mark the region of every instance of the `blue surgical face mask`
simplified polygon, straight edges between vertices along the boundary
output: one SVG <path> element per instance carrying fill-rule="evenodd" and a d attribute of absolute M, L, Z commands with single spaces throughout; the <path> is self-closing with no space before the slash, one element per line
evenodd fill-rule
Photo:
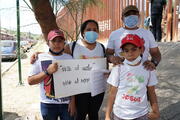
<path fill-rule="evenodd" d="M 84 36 L 86 41 L 89 43 L 95 43 L 97 38 L 98 38 L 98 33 L 93 31 L 87 31 L 86 33 L 85 31 L 85 36 Z"/>
<path fill-rule="evenodd" d="M 126 27 L 130 28 L 134 28 L 138 25 L 139 21 L 139 17 L 136 15 L 131 15 L 124 18 L 124 23 Z"/>

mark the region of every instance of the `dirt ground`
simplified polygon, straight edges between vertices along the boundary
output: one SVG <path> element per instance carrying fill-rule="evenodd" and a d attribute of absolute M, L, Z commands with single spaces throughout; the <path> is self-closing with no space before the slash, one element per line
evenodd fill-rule
<path fill-rule="evenodd" d="M 39 94 L 39 85 L 30 86 L 27 82 L 27 78 L 30 70 L 31 64 L 30 66 L 29 58 L 34 51 L 43 51 L 46 47 L 45 43 L 39 42 L 37 45 L 32 48 L 31 52 L 27 53 L 27 56 L 29 56 L 25 59 L 21 59 L 21 63 L 22 79 L 23 85 L 20 85 L 19 83 L 18 64 L 17 62 L 8 72 L 6 72 L 2 77 L 2 85 L 3 103 L 4 119 L 7 120 L 35 120 L 35 115 L 36 117 L 36 119 L 40 119 L 39 105 L 39 101 L 40 97 Z"/>

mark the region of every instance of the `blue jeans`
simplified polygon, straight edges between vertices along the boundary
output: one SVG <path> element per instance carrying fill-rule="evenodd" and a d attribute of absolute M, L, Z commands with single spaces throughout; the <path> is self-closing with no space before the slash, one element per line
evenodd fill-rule
<path fill-rule="evenodd" d="M 41 103 L 41 112 L 43 119 L 44 120 L 58 120 L 58 117 L 60 117 L 60 120 L 74 120 L 74 117 L 70 116 L 69 112 L 68 111 L 68 104 L 51 104 Z"/>

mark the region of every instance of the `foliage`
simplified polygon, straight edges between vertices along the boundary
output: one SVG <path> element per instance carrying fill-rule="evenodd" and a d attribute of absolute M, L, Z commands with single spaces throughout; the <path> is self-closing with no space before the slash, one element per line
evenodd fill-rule
<path fill-rule="evenodd" d="M 41 38 L 42 36 L 38 34 L 34 34 L 27 32 L 21 32 L 21 38 L 28 38 L 34 40 L 43 39 Z M 11 35 L 15 37 L 16 40 L 16 36 L 17 32 L 16 30 L 10 30 L 5 28 L 1 28 L 2 30 L 6 32 L 6 33 Z"/>
<path fill-rule="evenodd" d="M 60 10 L 65 9 L 67 10 L 66 14 L 69 14 L 71 17 L 73 22 L 73 26 L 75 26 L 74 31 L 71 32 L 67 30 L 67 29 L 60 26 L 60 29 L 65 32 L 66 36 L 71 40 L 77 40 L 80 32 L 79 29 L 80 25 L 82 24 L 83 18 L 85 12 L 87 7 L 101 4 L 100 0 L 30 0 L 33 10 L 35 14 L 36 19 L 40 25 L 42 30 L 43 36 L 44 34 L 45 39 L 47 39 L 47 35 L 50 30 L 52 29 L 56 29 L 58 28 L 57 24 L 55 20 L 55 16 Z"/>
<path fill-rule="evenodd" d="M 71 32 L 66 29 L 62 27 L 60 29 L 66 33 L 66 35 L 71 41 L 76 40 L 77 40 L 80 33 L 80 29 L 79 31 L 80 25 L 81 25 L 83 21 L 83 17 L 85 13 L 87 7 L 98 6 L 102 5 L 101 4 L 100 0 L 59 0 L 59 2 L 57 2 L 67 10 L 67 13 L 65 14 L 69 14 L 71 17 L 73 21 L 75 26 L 74 31 Z"/>

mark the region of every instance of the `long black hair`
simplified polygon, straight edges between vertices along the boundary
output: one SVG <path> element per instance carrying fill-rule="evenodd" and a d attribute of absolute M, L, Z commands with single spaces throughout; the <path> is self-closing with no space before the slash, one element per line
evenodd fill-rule
<path fill-rule="evenodd" d="M 86 27 L 88 24 L 88 23 L 92 23 L 91 22 L 96 24 L 98 30 L 99 32 L 99 26 L 97 21 L 91 19 L 84 21 L 82 24 L 80 30 L 82 38 L 83 37 L 84 31 Z"/>

